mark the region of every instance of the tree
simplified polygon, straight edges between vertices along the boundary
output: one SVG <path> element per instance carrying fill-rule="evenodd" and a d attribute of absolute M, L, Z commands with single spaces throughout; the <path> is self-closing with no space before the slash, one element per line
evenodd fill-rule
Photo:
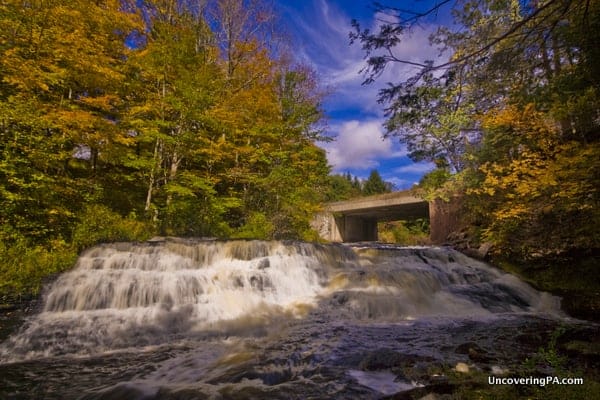
<path fill-rule="evenodd" d="M 562 140 L 559 125 L 545 114 L 536 110 L 532 104 L 522 109 L 512 106 L 487 116 L 484 121 L 485 142 L 481 150 L 495 149 L 494 153 L 487 153 L 481 158 L 488 160 L 479 167 L 483 177 L 481 184 L 469 191 L 478 199 L 476 210 L 487 221 L 484 231 L 484 239 L 494 243 L 502 251 L 523 256 L 535 253 L 555 252 L 560 253 L 576 248 L 598 248 L 600 232 L 600 214 L 598 210 L 600 179 L 600 144 L 596 142 L 589 144 Z"/>
<path fill-rule="evenodd" d="M 174 234 L 209 234 L 216 224 L 209 222 L 212 216 L 217 220 L 227 210 L 216 206 L 214 187 L 215 179 L 209 174 L 201 174 L 194 170 L 212 162 L 207 160 L 214 156 L 211 141 L 218 135 L 211 112 L 217 101 L 223 75 L 218 64 L 218 49 L 212 45 L 212 34 L 201 15 L 177 1 L 162 1 L 144 3 L 147 20 L 145 44 L 134 52 L 129 58 L 130 76 L 134 79 L 128 97 L 131 104 L 123 124 L 134 133 L 136 144 L 136 154 L 130 158 L 128 165 L 139 170 L 147 185 L 144 209 L 156 221 L 160 223 L 164 232 Z"/>
<path fill-rule="evenodd" d="M 106 1 L 89 4 L 83 0 L 35 2 L 5 1 L 0 6 L 0 122 L 2 162 L 0 166 L 1 187 L 0 222 L 3 227 L 2 232 L 12 238 L 23 234 L 39 244 L 56 237 L 68 238 L 77 214 L 85 202 L 97 196 L 100 188 L 95 178 L 101 163 L 110 163 L 117 149 L 130 141 L 125 133 L 116 128 L 115 117 L 120 107 L 119 86 L 124 81 L 125 37 L 139 25 L 136 15 L 121 11 L 121 1 Z"/>
<path fill-rule="evenodd" d="M 325 201 L 330 202 L 345 200 L 361 196 L 360 182 L 357 188 L 353 183 L 352 177 L 349 172 L 343 174 L 336 174 L 328 176 L 328 190 L 326 194 Z"/>
<path fill-rule="evenodd" d="M 207 20 L 216 27 L 215 32 L 226 66 L 226 74 L 232 80 L 247 58 L 254 56 L 254 51 L 260 51 L 270 45 L 274 46 L 277 40 L 275 38 L 274 21 L 275 17 L 273 12 L 266 2 L 259 0 L 215 0 L 207 10 Z M 238 84 L 244 84 L 244 81 L 238 81 Z"/>
<path fill-rule="evenodd" d="M 219 1 L 206 3 L 198 9 L 176 1 L 159 0 L 145 3 L 147 19 L 146 38 L 129 59 L 131 77 L 137 78 L 129 93 L 132 104 L 123 123 L 135 134 L 136 147 L 128 165 L 136 169 L 147 183 L 145 209 L 167 234 L 227 235 L 232 228 L 246 232 L 268 232 L 275 237 L 297 237 L 307 230 L 310 214 L 320 200 L 324 178 L 328 172 L 324 154 L 312 143 L 322 137 L 319 125 L 323 115 L 320 105 L 321 97 L 314 74 L 309 68 L 295 64 L 287 58 L 272 55 L 262 28 L 271 20 L 263 2 Z M 278 219 L 275 230 L 258 230 L 244 225 L 257 223 L 265 218 Z M 241 6 L 252 4 L 249 10 Z"/>
<path fill-rule="evenodd" d="M 367 61 L 365 83 L 371 83 L 380 75 L 389 63 L 402 63 L 418 67 L 420 71 L 403 81 L 394 83 L 380 92 L 379 101 L 386 106 L 387 134 L 398 138 L 407 145 L 413 159 L 435 161 L 443 157 L 454 172 L 464 169 L 465 160 L 461 157 L 470 144 L 479 140 L 478 116 L 508 99 L 526 104 L 532 101 L 559 104 L 556 84 L 562 85 L 566 82 L 557 78 L 568 70 L 578 71 L 576 81 L 570 72 L 570 83 L 578 82 L 598 88 L 598 64 L 590 64 L 591 60 L 597 60 L 598 52 L 590 43 L 599 39 L 596 28 L 590 35 L 584 35 L 584 30 L 598 26 L 598 2 L 556 0 L 524 2 L 501 0 L 490 0 L 475 2 L 457 0 L 439 2 L 427 10 L 413 10 L 376 5 L 376 10 L 388 16 L 376 31 L 362 30 L 357 22 L 353 22 L 355 29 L 350 35 L 352 41 L 359 41 L 365 51 Z M 442 26 L 431 37 L 432 45 L 438 45 L 441 52 L 452 55 L 445 61 L 426 60 L 415 62 L 396 57 L 395 48 L 411 31 L 414 25 L 430 18 L 443 7 L 450 7 L 454 16 L 454 29 Z M 571 131 L 571 124 L 583 117 L 590 121 L 589 117 L 577 116 L 578 112 L 571 108 L 570 115 L 561 122 L 564 135 Z M 561 105 L 565 103 L 565 96 L 559 96 Z"/>
<path fill-rule="evenodd" d="M 276 221 L 272 235 L 276 238 L 302 237 L 309 229 L 309 223 L 324 195 L 325 180 L 329 170 L 324 152 L 315 145 L 314 141 L 320 139 L 320 125 L 323 115 L 320 105 L 321 97 L 312 72 L 304 66 L 289 65 L 287 59 L 271 62 L 271 71 L 265 71 L 266 80 L 256 80 L 254 84 L 236 93 L 235 97 L 240 101 L 225 105 L 232 108 L 227 115 L 240 114 L 236 111 L 241 109 L 257 113 L 240 120 L 230 118 L 233 133 L 230 138 L 241 141 L 242 146 L 235 164 L 238 171 L 245 170 L 235 176 L 235 183 L 229 187 L 235 189 L 243 200 L 244 208 L 241 219 L 245 224 L 256 211 Z M 244 70 L 252 74 L 256 67 L 246 66 Z M 249 129 L 249 123 L 255 124 Z M 263 66 L 268 64 L 259 62 Z"/>
<path fill-rule="evenodd" d="M 563 252 L 576 248 L 595 248 L 600 246 L 597 239 L 597 213 L 591 211 L 598 203 L 598 167 L 595 160 L 599 159 L 600 119 L 598 48 L 591 44 L 600 41 L 600 4 L 596 1 L 547 0 L 543 1 L 489 0 L 474 2 L 458 0 L 437 2 L 430 10 L 414 10 L 378 6 L 378 11 L 389 15 L 376 31 L 362 30 L 357 23 L 350 39 L 361 42 L 367 58 L 366 83 L 373 82 L 389 63 L 404 63 L 420 68 L 416 74 L 381 91 L 379 99 L 386 106 L 388 135 L 399 137 L 406 144 L 413 158 L 434 160 L 440 169 L 426 180 L 442 198 L 441 190 L 466 192 L 471 216 L 478 219 L 484 239 L 491 241 L 506 254 L 512 252 L 521 256 L 533 253 Z M 414 62 L 395 57 L 394 49 L 416 24 L 430 19 L 442 7 L 450 7 L 454 19 L 452 28 L 441 26 L 430 39 L 449 58 Z M 549 231 L 547 225 L 557 227 Z"/>
<path fill-rule="evenodd" d="M 460 172 L 464 167 L 463 155 L 469 143 L 476 137 L 475 108 L 466 98 L 463 71 L 449 70 L 437 78 L 432 71 L 426 72 L 399 85 L 391 85 L 380 92 L 380 102 L 388 104 L 384 112 L 388 119 L 386 123 L 386 137 L 397 136 L 399 141 L 407 146 L 409 156 L 414 162 L 426 161 L 433 162 L 442 167 L 448 167 L 454 172 Z"/>
<path fill-rule="evenodd" d="M 377 194 L 386 193 L 391 191 L 390 185 L 384 182 L 377 170 L 372 170 L 370 173 L 369 178 L 363 183 L 362 192 L 365 195 L 372 195 Z"/>

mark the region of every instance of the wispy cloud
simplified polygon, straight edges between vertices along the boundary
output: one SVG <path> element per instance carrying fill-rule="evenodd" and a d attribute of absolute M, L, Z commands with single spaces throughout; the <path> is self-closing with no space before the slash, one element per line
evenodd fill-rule
<path fill-rule="evenodd" d="M 351 15 L 340 7 L 346 7 L 342 1 L 308 0 L 301 2 L 279 2 L 285 11 L 297 38 L 296 55 L 315 68 L 321 79 L 332 93 L 325 103 L 326 110 L 330 116 L 329 134 L 337 140 L 323 146 L 328 154 L 328 159 L 335 173 L 351 169 L 359 174 L 379 166 L 390 168 L 385 171 L 401 187 L 411 185 L 415 177 L 410 174 L 427 172 L 424 166 L 417 166 L 414 171 L 405 170 L 408 176 L 394 177 L 404 171 L 392 171 L 390 160 L 409 162 L 405 157 L 406 153 L 395 139 L 383 139 L 384 108 L 377 102 L 378 92 L 390 82 L 396 83 L 414 74 L 416 68 L 400 63 L 391 63 L 373 85 L 362 85 L 365 76 L 359 72 L 366 66 L 365 55 L 359 43 L 350 44 L 351 20 L 359 15 Z M 393 50 L 398 58 L 421 63 L 425 60 L 437 58 L 436 50 L 429 47 L 428 37 L 433 31 L 433 26 L 422 26 L 416 28 Z M 381 16 L 371 16 L 368 7 L 371 1 L 364 1 L 364 12 L 360 16 L 365 27 L 375 31 L 381 22 Z"/>
<path fill-rule="evenodd" d="M 410 164 L 394 169 L 393 172 L 397 174 L 415 174 L 415 173 L 419 174 L 426 173 L 432 171 L 436 166 L 432 163 L 413 163 L 415 164 Z"/>
<path fill-rule="evenodd" d="M 366 86 L 361 84 L 366 77 L 360 72 L 366 65 L 365 54 L 359 43 L 349 44 L 349 34 L 352 30 L 351 23 L 352 17 L 338 7 L 335 2 L 328 2 L 324 0 L 313 0 L 308 4 L 304 13 L 290 15 L 296 26 L 299 45 L 296 51 L 306 61 L 314 66 L 324 81 L 334 92 L 327 102 L 332 111 L 339 109 L 350 108 L 363 110 L 365 114 L 382 116 L 382 107 L 377 102 L 378 92 L 389 82 L 396 82 L 415 73 L 415 67 L 398 63 L 390 63 L 376 83 Z M 436 57 L 436 50 L 429 47 L 428 37 L 434 31 L 431 26 L 417 27 L 393 49 L 398 58 L 414 62 L 422 62 Z M 381 15 L 372 17 L 370 29 L 375 31 L 381 23 Z"/>

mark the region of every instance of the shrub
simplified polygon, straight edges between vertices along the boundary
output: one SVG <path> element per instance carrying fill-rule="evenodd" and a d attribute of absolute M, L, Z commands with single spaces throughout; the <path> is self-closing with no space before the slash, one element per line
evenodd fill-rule
<path fill-rule="evenodd" d="M 141 241 L 146 240 L 155 234 L 155 227 L 149 223 L 136 220 L 134 216 L 123 217 L 104 206 L 100 205 L 92 205 L 87 207 L 81 216 L 78 224 L 75 226 L 72 237 L 72 243 L 74 248 L 79 251 L 96 244 L 105 242 L 128 241 Z"/>
<path fill-rule="evenodd" d="M 253 212 L 248 217 L 244 225 L 237 229 L 235 233 L 231 236 L 234 238 L 247 239 L 271 239 L 275 230 L 275 229 L 271 221 L 270 222 L 265 214 L 258 212 Z"/>
<path fill-rule="evenodd" d="M 20 298 L 38 294 L 44 278 L 50 275 L 67 270 L 74 264 L 77 255 L 75 251 L 63 241 L 53 241 L 46 247 L 39 245 L 31 245 L 25 238 L 21 237 L 9 245 L 5 243 L 0 243 L 0 296 L 4 302 L 17 302 Z"/>

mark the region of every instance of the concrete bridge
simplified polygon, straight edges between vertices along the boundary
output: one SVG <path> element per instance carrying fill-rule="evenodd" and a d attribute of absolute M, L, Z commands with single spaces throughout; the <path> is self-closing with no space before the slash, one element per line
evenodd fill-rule
<path fill-rule="evenodd" d="M 405 220 L 413 218 L 430 218 L 430 238 L 433 244 L 440 244 L 444 242 L 448 234 L 457 224 L 457 208 L 454 202 L 446 203 L 440 200 L 429 202 L 418 197 L 417 198 L 411 190 L 407 190 L 325 204 L 324 211 L 315 216 L 311 224 L 323 239 L 333 242 L 345 242 L 374 241 L 378 240 L 377 223 L 381 221 L 388 221 Z"/>

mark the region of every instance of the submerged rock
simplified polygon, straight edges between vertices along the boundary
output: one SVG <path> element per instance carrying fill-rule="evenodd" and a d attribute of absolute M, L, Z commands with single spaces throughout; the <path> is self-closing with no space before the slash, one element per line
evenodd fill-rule
<path fill-rule="evenodd" d="M 389 349 L 380 349 L 376 351 L 371 353 L 370 353 L 363 359 L 359 365 L 360 370 L 370 371 L 386 369 L 389 369 L 400 365 L 404 357 L 399 353 L 392 351 Z"/>

